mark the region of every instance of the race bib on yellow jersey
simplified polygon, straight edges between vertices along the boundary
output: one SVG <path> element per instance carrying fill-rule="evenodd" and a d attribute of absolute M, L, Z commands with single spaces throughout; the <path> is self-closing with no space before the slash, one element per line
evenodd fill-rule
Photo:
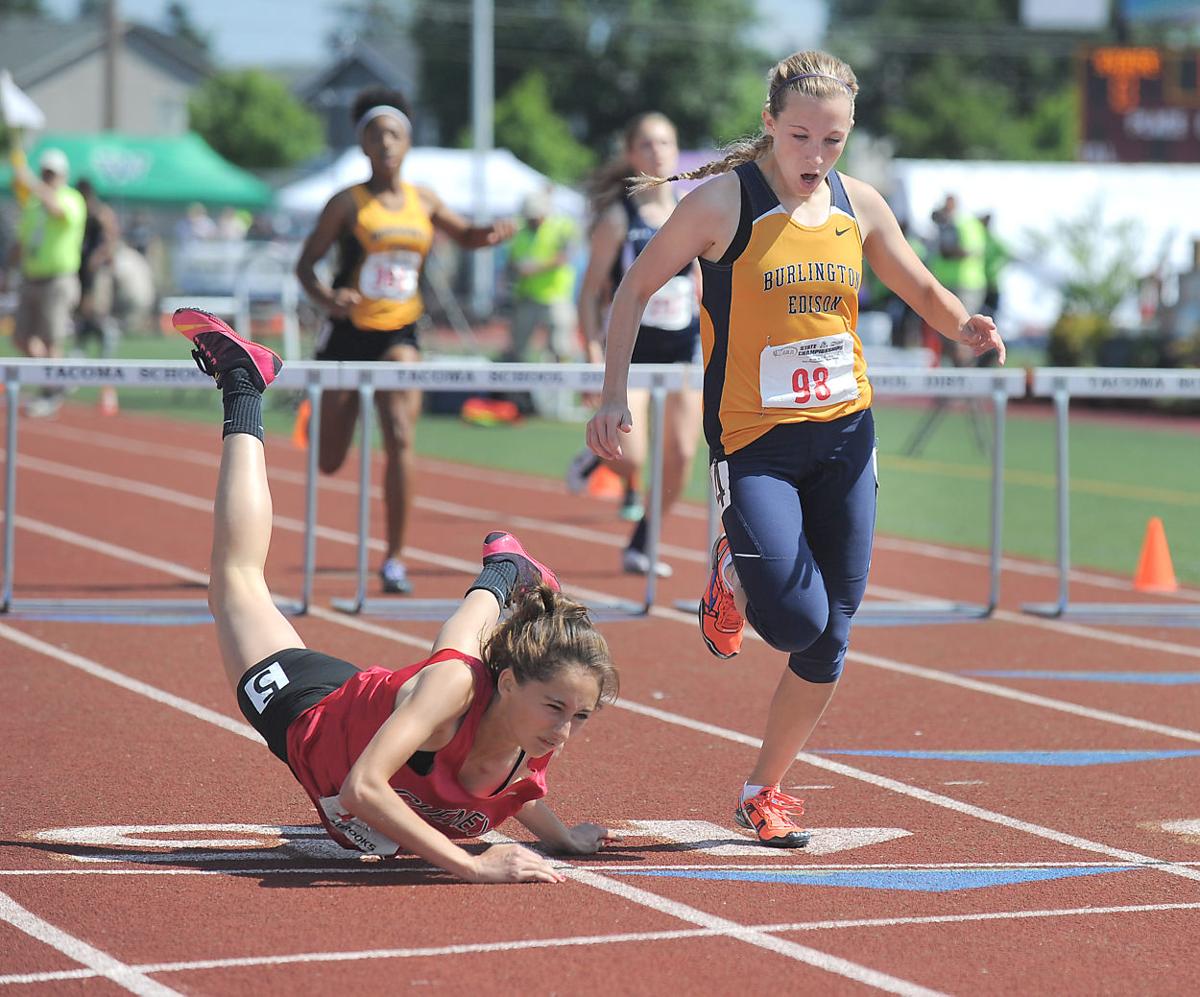
<path fill-rule="evenodd" d="M 399 845 L 358 818 L 346 811 L 342 804 L 338 795 L 319 798 L 320 809 L 332 826 L 361 851 L 372 855 L 391 856 L 398 851 Z"/>
<path fill-rule="evenodd" d="M 671 331 L 685 330 L 692 323 L 696 304 L 695 285 L 690 277 L 678 275 L 669 280 L 648 300 L 642 318 L 642 324 L 649 327 Z"/>
<path fill-rule="evenodd" d="M 776 346 L 768 345 L 760 354 L 760 390 L 763 407 L 804 409 L 826 406 L 856 399 L 859 393 L 854 371 L 854 341 L 849 332 Z"/>
<path fill-rule="evenodd" d="M 421 257 L 419 253 L 407 250 L 372 253 L 365 258 L 360 271 L 359 290 L 366 298 L 402 302 L 413 298 L 418 292 Z"/>

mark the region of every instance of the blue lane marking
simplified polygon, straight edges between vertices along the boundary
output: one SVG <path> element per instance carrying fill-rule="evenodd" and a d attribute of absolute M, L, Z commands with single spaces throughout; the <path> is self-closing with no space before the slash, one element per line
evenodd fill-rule
<path fill-rule="evenodd" d="M 816 750 L 815 754 L 977 762 L 995 764 L 1050 766 L 1080 766 L 1124 763 L 1200 756 L 1200 750 L 1077 750 L 1055 751 L 1022 750 L 1010 751 L 962 751 L 954 750 L 936 751 L 876 750 L 863 749 L 859 750 Z"/>
<path fill-rule="evenodd" d="M 1118 672 L 1039 670 L 970 670 L 961 674 L 983 677 L 1088 682 L 1123 684 L 1174 685 L 1200 684 L 1200 672 Z"/>
<path fill-rule="evenodd" d="M 900 870 L 826 871 L 712 869 L 708 870 L 622 870 L 611 872 L 615 876 L 642 876 L 717 881 L 731 881 L 938 893 L 1130 871 L 1137 866 L 1104 866 L 1100 867 L 1059 867 L 1007 869 Z"/>
<path fill-rule="evenodd" d="M 138 626 L 180 626 L 205 624 L 210 625 L 214 622 L 211 615 L 201 615 L 184 613 L 172 615 L 149 614 L 140 616 L 123 613 L 109 614 L 98 614 L 94 612 L 69 613 L 56 611 L 34 612 L 21 610 L 14 614 L 14 619 L 24 620 L 57 622 L 119 624 Z"/>

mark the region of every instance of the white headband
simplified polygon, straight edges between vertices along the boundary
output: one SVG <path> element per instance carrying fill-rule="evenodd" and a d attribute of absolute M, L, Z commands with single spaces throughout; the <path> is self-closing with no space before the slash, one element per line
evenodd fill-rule
<path fill-rule="evenodd" d="M 412 123 L 408 116 L 398 108 L 388 105 L 377 105 L 366 111 L 359 120 L 356 126 L 356 135 L 360 142 L 366 127 L 372 120 L 384 116 L 392 116 L 401 122 L 411 137 L 412 131 Z"/>

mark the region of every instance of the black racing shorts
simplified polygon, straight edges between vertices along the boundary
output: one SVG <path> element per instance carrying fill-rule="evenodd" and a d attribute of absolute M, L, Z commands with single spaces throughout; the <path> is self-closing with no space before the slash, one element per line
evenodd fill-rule
<path fill-rule="evenodd" d="M 238 682 L 237 699 L 243 716 L 265 740 L 272 753 L 287 763 L 287 733 L 291 722 L 359 672 L 359 668 L 343 660 L 310 649 L 290 648 L 267 657 L 246 671 Z"/>
<path fill-rule="evenodd" d="M 631 364 L 654 364 L 699 363 L 701 358 L 700 337 L 700 329 L 698 320 L 687 328 L 680 330 L 666 330 L 645 326 L 640 327 L 631 360 Z"/>
<path fill-rule="evenodd" d="M 391 347 L 398 345 L 407 345 L 419 349 L 416 324 L 412 323 L 393 330 L 364 330 L 354 326 L 348 319 L 328 319 L 322 327 L 317 340 L 315 359 L 321 361 L 339 361 L 368 362 L 380 360 Z"/>

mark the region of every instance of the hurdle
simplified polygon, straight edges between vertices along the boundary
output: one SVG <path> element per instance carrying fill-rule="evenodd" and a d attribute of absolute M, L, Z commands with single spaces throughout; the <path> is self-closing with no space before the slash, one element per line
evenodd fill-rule
<path fill-rule="evenodd" d="M 5 387 L 6 423 L 3 548 L 3 580 L 0 584 L 0 615 L 9 618 L 53 620 L 97 621 L 137 624 L 151 617 L 157 622 L 195 623 L 211 619 L 206 599 L 24 599 L 15 597 L 15 540 L 17 489 L 19 393 L 23 386 L 151 388 L 202 388 L 211 391 L 213 381 L 190 361 L 93 361 L 73 358 L 49 361 L 28 359 L 0 360 L 0 373 Z M 312 598 L 315 555 L 315 529 L 317 510 L 317 448 L 310 447 L 308 456 L 302 586 L 300 598 L 275 600 L 281 611 L 289 615 L 306 614 Z M 319 431 L 321 390 L 325 387 L 337 387 L 342 376 L 336 365 L 303 362 L 287 364 L 275 382 L 282 387 L 305 390 L 312 406 L 312 430 Z"/>
<path fill-rule="evenodd" d="M 1002 551 L 1003 491 L 1005 428 L 1008 399 L 1025 393 L 1025 371 L 974 368 L 880 367 L 871 370 L 870 379 L 875 397 L 932 397 L 940 399 L 962 398 L 974 400 L 991 399 L 993 413 L 992 468 L 990 487 L 990 513 L 987 593 L 982 602 L 931 599 L 927 600 L 865 601 L 854 616 L 855 626 L 894 626 L 960 622 L 988 618 L 999 604 Z M 719 518 L 710 497 L 709 527 L 710 543 L 719 527 Z M 679 601 L 675 607 L 683 611 L 696 612 L 696 603 Z"/>
<path fill-rule="evenodd" d="M 440 361 L 407 363 L 340 363 L 343 388 L 357 387 L 360 398 L 360 450 L 356 578 L 356 592 L 352 597 L 333 599 L 334 608 L 345 613 L 405 620 L 445 620 L 460 600 L 371 597 L 367 595 L 371 452 L 375 392 L 383 390 L 461 391 L 485 392 L 543 390 L 600 392 L 605 371 L 602 365 L 582 364 L 457 363 Z M 650 391 L 650 487 L 648 498 L 649 519 L 646 551 L 651 564 L 656 563 L 661 532 L 662 454 L 658 442 L 662 437 L 666 393 L 684 385 L 690 369 L 682 365 L 637 365 L 630 368 L 628 386 Z M 585 600 L 594 620 L 603 621 L 645 616 L 656 601 L 657 575 L 649 571 L 641 601 L 593 597 Z"/>
<path fill-rule="evenodd" d="M 1200 371 L 1141 368 L 1043 368 L 1034 372 L 1033 396 L 1053 398 L 1056 437 L 1057 562 L 1058 590 L 1056 602 L 1024 604 L 1022 610 L 1033 615 L 1132 626 L 1200 626 L 1200 604 L 1174 604 L 1159 602 L 1070 602 L 1070 555 L 1069 407 L 1071 398 L 1200 398 Z"/>

